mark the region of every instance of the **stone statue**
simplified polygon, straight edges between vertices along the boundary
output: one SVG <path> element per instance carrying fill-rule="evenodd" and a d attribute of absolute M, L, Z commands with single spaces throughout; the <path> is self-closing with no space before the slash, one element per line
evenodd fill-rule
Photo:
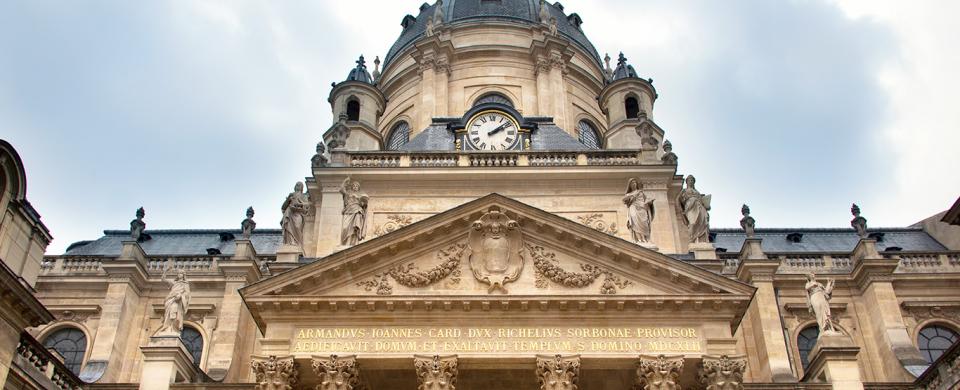
<path fill-rule="evenodd" d="M 546 0 L 540 0 L 539 18 L 539 22 L 543 24 L 549 24 L 550 19 L 551 15 Z"/>
<path fill-rule="evenodd" d="M 445 17 L 443 7 L 443 0 L 437 0 L 437 1 L 433 17 L 434 26 L 439 26 L 444 23 Z"/>
<path fill-rule="evenodd" d="M 255 212 L 252 206 L 246 210 L 246 214 L 247 218 L 243 220 L 241 224 L 242 236 L 245 239 L 250 239 L 253 232 L 256 227 L 256 223 L 253 219 Z"/>
<path fill-rule="evenodd" d="M 664 152 L 663 156 L 661 157 L 661 161 L 666 165 L 678 165 L 678 156 L 672 152 L 672 144 L 669 140 L 665 140 L 662 147 Z"/>
<path fill-rule="evenodd" d="M 160 278 L 170 285 L 170 291 L 164 301 L 164 313 L 161 326 L 157 334 L 160 335 L 175 336 L 179 337 L 183 328 L 183 324 L 191 296 L 190 287 L 183 270 L 179 270 L 175 279 L 172 281 L 166 279 L 166 268 Z"/>
<path fill-rule="evenodd" d="M 747 238 L 751 238 L 755 237 L 755 219 L 750 216 L 750 209 L 748 205 L 744 204 L 741 210 L 743 217 L 740 221 L 740 225 L 744 230 Z"/>
<path fill-rule="evenodd" d="M 374 62 L 375 68 L 373 72 L 372 71 L 372 75 L 374 82 L 375 82 L 379 81 L 381 74 L 379 67 L 381 63 L 379 56 L 375 56 L 375 58 Z"/>
<path fill-rule="evenodd" d="M 859 237 L 864 238 L 868 238 L 867 227 L 867 219 L 861 216 L 861 210 L 857 204 L 853 204 L 851 208 L 851 212 L 854 217 L 851 221 L 851 225 L 856 231 Z"/>
<path fill-rule="evenodd" d="M 435 26 L 434 21 L 432 16 L 429 16 L 426 23 L 425 35 L 428 37 L 433 36 L 435 33 Z"/>
<path fill-rule="evenodd" d="M 353 181 L 348 177 L 343 182 L 340 189 L 343 198 L 343 202 L 341 240 L 341 245 L 348 246 L 354 246 L 365 238 L 365 228 L 367 213 L 367 209 L 369 197 L 364 193 L 360 191 L 360 181 Z"/>
<path fill-rule="evenodd" d="M 610 65 L 610 62 L 611 58 L 608 53 L 606 53 L 604 59 L 605 66 L 604 70 L 604 74 L 606 77 L 607 81 L 611 81 L 613 74 L 613 70 Z"/>
<path fill-rule="evenodd" d="M 631 231 L 634 242 L 640 244 L 647 244 L 651 242 L 651 227 L 654 216 L 654 199 L 647 197 L 637 179 L 631 178 L 628 182 L 628 186 L 623 201 L 628 209 L 627 227 Z"/>
<path fill-rule="evenodd" d="M 549 31 L 551 36 L 557 36 L 559 32 L 558 29 L 559 28 L 557 18 L 555 17 L 551 17 L 548 24 L 549 24 Z"/>
<path fill-rule="evenodd" d="M 523 247 L 521 230 L 519 224 L 498 210 L 491 210 L 473 223 L 468 236 L 468 246 L 466 250 L 470 267 L 476 279 L 490 285 L 488 293 L 498 288 L 506 292 L 504 284 L 517 280 L 522 270 L 524 260 L 521 252 Z"/>
<path fill-rule="evenodd" d="M 304 185 L 301 181 L 295 184 L 294 191 L 288 195 L 281 208 L 283 216 L 281 222 L 283 245 L 292 245 L 302 249 L 303 242 L 304 218 L 309 210 L 309 197 L 304 191 Z"/>
<path fill-rule="evenodd" d="M 834 325 L 829 302 L 831 299 L 835 281 L 832 279 L 828 279 L 826 286 L 818 282 L 812 272 L 807 275 L 807 282 L 805 285 L 807 296 L 808 309 L 816 318 L 821 335 L 828 334 L 839 334 Z"/>
<path fill-rule="evenodd" d="M 687 226 L 690 240 L 691 243 L 709 243 L 709 213 L 712 195 L 702 195 L 695 187 L 696 178 L 691 175 L 686 177 L 686 187 L 680 192 L 677 203 L 684 222 Z"/>
<path fill-rule="evenodd" d="M 329 161 L 325 154 L 326 148 L 323 141 L 322 141 L 317 144 L 316 149 L 316 154 L 312 157 L 311 161 L 313 167 L 321 167 L 325 166 Z"/>
<path fill-rule="evenodd" d="M 143 233 L 146 228 L 146 223 L 142 220 L 145 216 L 145 211 L 143 207 L 141 207 L 136 210 L 136 218 L 130 222 L 130 231 L 131 237 L 135 240 L 139 241 L 141 238 Z"/>

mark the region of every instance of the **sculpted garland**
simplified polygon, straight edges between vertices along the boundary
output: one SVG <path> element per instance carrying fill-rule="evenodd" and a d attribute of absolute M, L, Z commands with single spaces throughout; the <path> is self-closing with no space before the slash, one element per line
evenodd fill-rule
<path fill-rule="evenodd" d="M 461 273 L 460 269 L 461 261 L 466 245 L 459 243 L 438 251 L 437 258 L 442 262 L 428 271 L 419 271 L 415 264 L 411 263 L 393 268 L 384 273 L 374 275 L 374 278 L 356 283 L 357 287 L 363 287 L 368 293 L 376 289 L 377 295 L 391 295 L 394 291 L 389 281 L 388 276 L 401 285 L 412 288 L 423 288 L 439 282 L 449 277 L 452 284 L 459 284 Z"/>
<path fill-rule="evenodd" d="M 533 259 L 537 274 L 536 287 L 546 289 L 548 280 L 566 287 L 577 288 L 587 287 L 594 283 L 602 274 L 605 278 L 600 290 L 601 294 L 609 295 L 616 294 L 617 288 L 623 289 L 632 284 L 632 282 L 618 277 L 611 272 L 589 264 L 580 264 L 582 273 L 572 272 L 567 271 L 556 264 L 556 255 L 539 246 L 527 245 L 527 250 Z"/>

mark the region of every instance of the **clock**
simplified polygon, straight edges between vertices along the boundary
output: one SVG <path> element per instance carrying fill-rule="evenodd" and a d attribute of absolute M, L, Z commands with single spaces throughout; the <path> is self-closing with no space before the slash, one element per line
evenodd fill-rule
<path fill-rule="evenodd" d="M 521 139 L 521 131 L 518 122 L 513 117 L 502 111 L 496 110 L 487 110 L 474 115 L 466 124 L 465 133 L 466 143 L 473 149 L 481 151 L 498 151 L 516 149 Z"/>

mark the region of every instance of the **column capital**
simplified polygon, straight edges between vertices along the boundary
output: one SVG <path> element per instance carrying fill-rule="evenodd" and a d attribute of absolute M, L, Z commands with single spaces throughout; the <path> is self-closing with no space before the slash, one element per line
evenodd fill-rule
<path fill-rule="evenodd" d="M 356 355 L 350 355 L 340 356 L 336 355 L 324 356 L 318 356 L 314 355 L 312 358 L 312 367 L 318 379 L 317 390 L 353 390 L 362 388 L 359 367 L 356 361 Z"/>
<path fill-rule="evenodd" d="M 293 356 L 257 356 L 255 355 L 251 357 L 251 367 L 255 375 L 256 390 L 291 390 L 299 382 L 299 372 Z"/>
<path fill-rule="evenodd" d="M 537 355 L 537 374 L 542 390 L 576 390 L 580 372 L 580 355 L 573 355 L 563 356 L 558 354 L 556 355 Z"/>
<path fill-rule="evenodd" d="M 418 379 L 420 389 L 429 390 L 451 390 L 455 389 L 458 373 L 458 360 L 457 355 L 449 355 L 445 356 L 435 355 L 431 356 L 427 355 L 414 355 L 414 365 Z"/>
<path fill-rule="evenodd" d="M 641 355 L 636 372 L 636 380 L 640 388 L 648 389 L 664 389 L 679 388 L 679 378 L 683 368 L 684 356 L 680 355 L 667 356 L 663 355 L 654 356 L 650 355 Z"/>
<path fill-rule="evenodd" d="M 711 355 L 703 355 L 699 370 L 699 380 L 706 390 L 743 390 L 743 375 L 747 366 L 747 361 L 746 356 L 742 355 L 733 356 L 723 355 L 719 356 Z"/>

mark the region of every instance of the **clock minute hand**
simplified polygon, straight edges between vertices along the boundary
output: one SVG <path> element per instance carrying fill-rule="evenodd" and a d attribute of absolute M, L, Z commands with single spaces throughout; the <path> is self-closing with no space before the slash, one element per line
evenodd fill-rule
<path fill-rule="evenodd" d="M 496 128 L 488 132 L 488 136 L 496 133 L 503 130 L 504 129 L 509 125 L 511 125 L 509 123 L 498 126 L 497 128 Z"/>

